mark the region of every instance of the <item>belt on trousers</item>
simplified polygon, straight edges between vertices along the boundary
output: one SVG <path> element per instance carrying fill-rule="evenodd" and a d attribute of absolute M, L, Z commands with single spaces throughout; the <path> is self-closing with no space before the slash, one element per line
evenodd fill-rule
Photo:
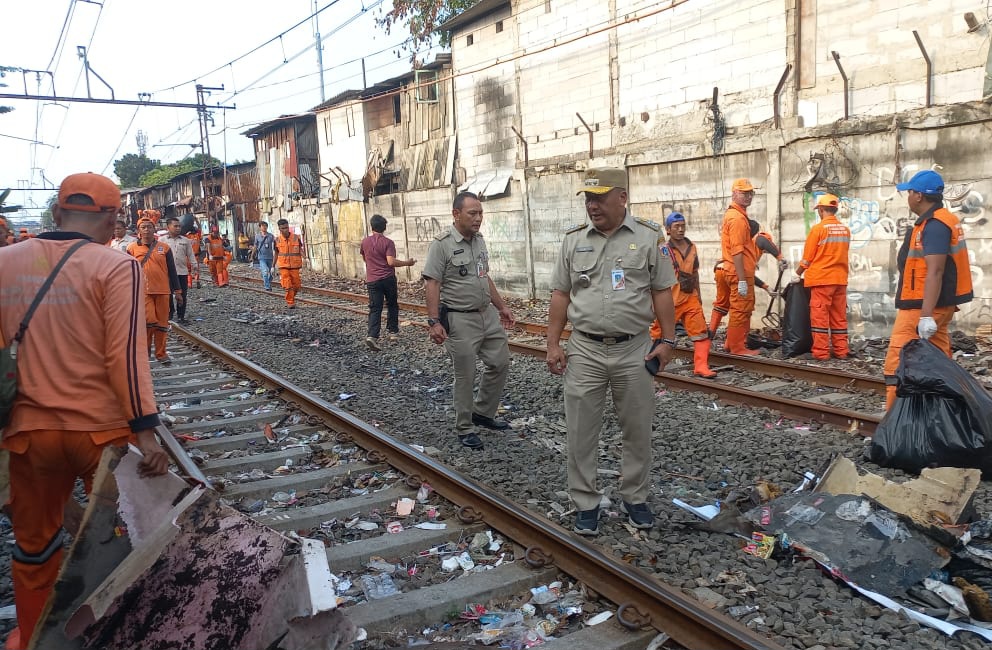
<path fill-rule="evenodd" d="M 459 313 L 476 313 L 480 312 L 485 308 L 465 310 L 451 308 L 449 307 L 445 307 L 446 311 L 450 312 Z"/>
<path fill-rule="evenodd" d="M 585 337 L 597 342 L 608 344 L 616 344 L 625 342 L 633 339 L 635 335 L 602 336 L 588 333 L 577 330 L 575 331 Z"/>

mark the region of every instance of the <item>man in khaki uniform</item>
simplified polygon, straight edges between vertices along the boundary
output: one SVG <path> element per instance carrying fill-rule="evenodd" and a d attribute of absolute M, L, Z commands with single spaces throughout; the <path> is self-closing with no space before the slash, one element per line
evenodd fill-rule
<path fill-rule="evenodd" d="M 585 194 L 586 211 L 590 221 L 567 229 L 553 276 L 547 340 L 547 364 L 552 374 L 564 374 L 564 396 L 568 449 L 568 488 L 577 511 L 573 531 L 583 535 L 596 535 L 602 494 L 596 487 L 598 449 L 607 389 L 609 385 L 622 431 L 622 478 L 620 488 L 622 507 L 634 527 L 645 529 L 653 527 L 654 517 L 647 503 L 650 484 L 652 421 L 654 413 L 654 389 L 652 373 L 646 369 L 644 362 L 658 360 L 658 371 L 669 363 L 675 343 L 675 311 L 671 289 L 677 282 L 667 250 L 657 244 L 665 238 L 659 224 L 633 217 L 627 210 L 627 174 L 619 168 L 588 169 L 580 192 Z M 652 350 L 648 327 L 656 317 L 661 326 L 662 342 Z M 567 357 L 559 342 L 567 318 L 573 325 Z"/>
<path fill-rule="evenodd" d="M 483 208 L 477 196 L 469 192 L 461 192 L 453 199 L 453 226 L 436 237 L 429 248 L 422 275 L 426 283 L 426 298 L 430 339 L 437 344 L 444 344 L 453 362 L 454 384 L 453 399 L 456 416 L 456 431 L 462 444 L 472 449 L 482 449 L 483 443 L 473 429 L 473 424 L 499 430 L 509 428 L 508 423 L 495 417 L 509 368 L 509 353 L 505 328 L 513 327 L 515 320 L 489 276 L 488 253 L 484 239 L 479 232 L 483 217 Z M 477 356 L 486 367 L 482 375 L 477 396 L 472 398 Z"/>

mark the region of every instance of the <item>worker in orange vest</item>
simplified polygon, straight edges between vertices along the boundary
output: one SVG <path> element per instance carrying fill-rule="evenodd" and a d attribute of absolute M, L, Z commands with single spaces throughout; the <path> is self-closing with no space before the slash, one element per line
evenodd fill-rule
<path fill-rule="evenodd" d="M 815 208 L 821 220 L 811 228 L 807 237 L 802 258 L 796 270 L 795 282 L 805 275 L 805 286 L 810 289 L 810 322 L 813 340 L 812 355 L 815 359 L 828 360 L 832 354 L 839 359 L 846 359 L 849 353 L 846 312 L 847 308 L 846 298 L 849 268 L 850 230 L 837 219 L 839 200 L 837 196 L 823 193 L 817 200 Z"/>
<path fill-rule="evenodd" d="M 886 384 L 886 408 L 890 410 L 895 400 L 897 383 L 896 372 L 902 347 L 911 340 L 918 338 L 929 340 L 951 356 L 951 347 L 948 326 L 959 305 L 969 302 L 974 298 L 969 258 L 963 230 L 957 217 L 943 206 L 944 181 L 938 173 L 930 170 L 917 172 L 908 182 L 895 186 L 901 192 L 906 190 L 909 210 L 918 217 L 898 252 L 899 279 L 895 299 L 897 311 L 883 368 Z"/>
<path fill-rule="evenodd" d="M 171 360 L 166 351 L 167 334 L 169 330 L 170 293 L 179 305 L 184 300 L 176 268 L 173 254 L 167 243 L 157 240 L 155 233 L 156 224 L 150 217 L 142 217 L 138 223 L 139 240 L 129 245 L 126 252 L 140 261 L 145 279 L 145 308 L 148 348 L 150 357 L 153 341 L 155 359 L 164 365 L 170 364 Z"/>
<path fill-rule="evenodd" d="M 667 247 L 668 251 L 662 250 L 666 257 L 670 256 L 675 270 L 678 283 L 672 287 L 672 294 L 675 307 L 675 322 L 682 322 L 684 329 L 694 344 L 694 375 L 706 378 L 713 378 L 717 374 L 709 368 L 708 361 L 710 348 L 709 335 L 699 294 L 699 260 L 695 244 L 685 236 L 686 224 L 685 218 L 680 212 L 673 212 L 665 219 L 665 225 L 669 238 L 667 243 L 659 243 L 659 248 Z M 651 324 L 651 338 L 655 340 L 663 338 L 661 327 L 657 319 Z"/>
<path fill-rule="evenodd" d="M 227 261 L 225 253 L 224 241 L 219 232 L 219 225 L 213 224 L 210 229 L 210 233 L 205 239 L 203 243 L 205 245 L 207 261 L 214 284 L 218 287 L 225 287 L 229 285 L 229 280 L 227 270 Z"/>
<path fill-rule="evenodd" d="M 8 245 L 8 237 L 11 232 L 7 221 L 4 217 L 0 217 L 0 247 Z"/>
<path fill-rule="evenodd" d="M 300 270 L 302 266 L 302 244 L 299 236 L 290 231 L 289 224 L 286 219 L 280 219 L 277 223 L 280 233 L 275 242 L 276 255 L 275 264 L 280 272 L 281 285 L 286 291 L 286 302 L 289 309 L 296 309 L 295 297 L 301 286 Z"/>
<path fill-rule="evenodd" d="M 709 327 L 711 337 L 715 335 L 724 316 L 730 311 L 730 287 L 723 269 L 724 264 L 721 258 L 714 267 L 714 277 L 716 288 L 716 298 L 713 305 Z M 789 264 L 784 259 L 780 248 L 776 245 L 772 236 L 768 233 L 760 230 L 760 226 L 756 220 L 749 219 L 750 232 L 757 252 L 758 262 L 764 253 L 769 254 L 776 258 L 778 267 L 783 272 Z M 778 295 L 755 273 L 754 280 L 755 287 L 762 289 L 770 296 Z"/>
<path fill-rule="evenodd" d="M 724 272 L 729 289 L 729 314 L 725 346 L 728 352 L 748 356 L 756 355 L 757 351 L 746 348 L 746 338 L 750 328 L 750 321 L 754 306 L 754 279 L 758 256 L 758 252 L 752 238 L 747 212 L 754 195 L 754 187 L 747 178 L 741 178 L 734 181 L 732 188 L 732 201 L 725 214 L 721 229 L 721 243 Z"/>

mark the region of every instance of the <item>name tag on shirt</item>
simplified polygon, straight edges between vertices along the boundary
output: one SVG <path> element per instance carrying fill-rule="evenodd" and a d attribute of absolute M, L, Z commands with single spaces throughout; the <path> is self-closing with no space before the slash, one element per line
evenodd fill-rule
<path fill-rule="evenodd" d="M 611 273 L 612 289 L 615 291 L 625 290 L 625 274 L 623 269 L 614 269 Z"/>

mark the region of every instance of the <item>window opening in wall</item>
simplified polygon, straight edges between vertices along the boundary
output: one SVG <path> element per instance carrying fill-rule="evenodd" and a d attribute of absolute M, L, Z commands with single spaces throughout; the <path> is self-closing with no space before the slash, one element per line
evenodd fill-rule
<path fill-rule="evenodd" d="M 503 21 L 497 21 L 496 24 L 496 32 L 500 34 L 503 30 Z"/>
<path fill-rule="evenodd" d="M 401 97 L 399 93 L 398 93 L 393 96 L 393 114 L 394 124 L 401 124 Z"/>
<path fill-rule="evenodd" d="M 438 86 L 437 82 L 438 76 L 438 72 L 433 70 L 419 70 L 415 71 L 416 99 L 417 103 L 438 103 Z"/>
<path fill-rule="evenodd" d="M 349 106 L 346 110 L 346 118 L 348 134 L 349 137 L 353 137 L 355 133 L 354 108 Z"/>
<path fill-rule="evenodd" d="M 333 143 L 332 134 L 331 120 L 330 116 L 326 116 L 323 121 L 324 125 L 325 137 L 325 144 L 329 145 Z"/>
<path fill-rule="evenodd" d="M 474 36 L 473 34 L 469 34 L 466 38 L 466 45 L 469 46 L 473 45 L 474 41 Z"/>

